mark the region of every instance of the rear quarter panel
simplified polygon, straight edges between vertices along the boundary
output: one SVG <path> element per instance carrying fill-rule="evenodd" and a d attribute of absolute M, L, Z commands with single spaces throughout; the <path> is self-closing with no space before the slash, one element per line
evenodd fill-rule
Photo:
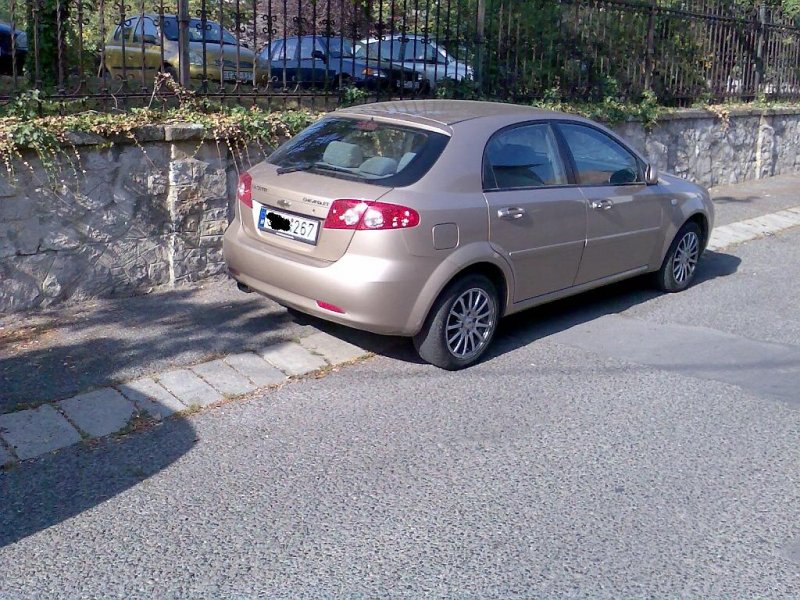
<path fill-rule="evenodd" d="M 424 281 L 420 281 L 421 293 L 411 312 L 408 331 L 419 331 L 428 313 L 441 292 L 463 271 L 476 264 L 487 263 L 494 265 L 503 273 L 507 285 L 502 294 L 508 299 L 513 298 L 514 276 L 509 264 L 489 243 L 489 222 L 488 207 L 482 191 L 482 168 L 483 150 L 488 139 L 499 125 L 492 120 L 482 119 L 457 124 L 451 128 L 451 139 L 434 166 L 417 182 L 411 186 L 395 188 L 381 200 L 412 207 L 420 213 L 420 226 L 404 232 L 404 241 L 408 252 L 411 256 L 431 258 L 432 270 L 424 274 Z M 442 224 L 455 224 L 458 234 L 455 246 L 448 248 L 435 248 L 432 228 Z"/>

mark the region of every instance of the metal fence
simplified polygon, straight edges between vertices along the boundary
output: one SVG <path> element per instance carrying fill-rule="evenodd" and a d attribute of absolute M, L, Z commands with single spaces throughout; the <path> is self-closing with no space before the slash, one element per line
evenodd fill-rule
<path fill-rule="evenodd" d="M 702 99 L 800 98 L 800 28 L 768 4 L 712 0 L 132 0 L 0 0 L 0 100 L 8 100 L 30 89 L 40 90 L 40 96 L 109 104 L 145 102 L 171 88 L 170 79 L 201 95 L 238 102 L 304 99 L 309 102 L 398 97 L 485 97 L 522 101 L 544 96 L 586 100 L 610 97 L 634 100 L 650 89 L 665 103 L 686 104 Z"/>

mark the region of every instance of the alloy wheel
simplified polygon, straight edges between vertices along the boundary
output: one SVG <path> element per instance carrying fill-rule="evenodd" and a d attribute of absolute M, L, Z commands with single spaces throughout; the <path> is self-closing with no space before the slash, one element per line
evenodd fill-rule
<path fill-rule="evenodd" d="M 455 357 L 461 359 L 468 359 L 480 353 L 491 337 L 496 318 L 496 308 L 493 299 L 482 288 L 471 288 L 462 293 L 452 305 L 447 317 L 445 331 L 447 347 L 450 353 Z"/>
<path fill-rule="evenodd" d="M 672 273 L 676 283 L 683 284 L 689 280 L 693 275 L 699 258 L 699 236 L 693 231 L 688 231 L 681 239 L 676 249 L 672 263 Z"/>

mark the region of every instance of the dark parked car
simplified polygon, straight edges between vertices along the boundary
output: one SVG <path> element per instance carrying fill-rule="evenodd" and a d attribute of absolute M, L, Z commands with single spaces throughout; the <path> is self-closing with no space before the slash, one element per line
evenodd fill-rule
<path fill-rule="evenodd" d="M 27 35 L 25 32 L 12 28 L 10 24 L 4 22 L 0 22 L 0 75 L 12 75 L 14 70 L 14 65 L 16 65 L 16 71 L 19 76 L 22 72 L 28 49 Z M 12 45 L 12 38 L 14 42 Z"/>
<path fill-rule="evenodd" d="M 310 36 L 294 36 L 276 40 L 262 50 L 260 57 L 262 62 L 269 62 L 273 81 L 297 82 L 306 85 L 329 85 L 333 87 L 353 85 L 370 89 L 418 90 L 420 86 L 421 78 L 414 70 L 392 65 L 388 62 L 365 58 L 356 58 L 353 45 L 350 40 L 335 37 Z"/>

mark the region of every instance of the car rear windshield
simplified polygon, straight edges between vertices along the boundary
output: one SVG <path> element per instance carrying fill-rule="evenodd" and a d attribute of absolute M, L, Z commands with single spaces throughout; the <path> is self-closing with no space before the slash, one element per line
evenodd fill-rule
<path fill-rule="evenodd" d="M 450 138 L 446 134 L 421 129 L 378 122 L 373 120 L 330 117 L 323 119 L 309 127 L 275 151 L 268 159 L 269 163 L 277 165 L 279 174 L 294 171 L 306 171 L 368 183 L 394 187 L 411 185 L 422 177 L 438 158 Z"/>

